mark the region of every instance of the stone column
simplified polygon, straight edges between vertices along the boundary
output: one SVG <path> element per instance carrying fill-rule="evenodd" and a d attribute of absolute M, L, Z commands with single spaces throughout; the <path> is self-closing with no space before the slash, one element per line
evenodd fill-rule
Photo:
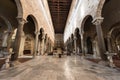
<path fill-rule="evenodd" d="M 49 52 L 51 52 L 51 43 L 49 41 Z"/>
<path fill-rule="evenodd" d="M 83 35 L 84 37 L 84 33 L 82 31 L 81 36 L 81 45 L 82 51 L 82 55 L 85 56 L 85 43 Z"/>
<path fill-rule="evenodd" d="M 45 42 L 45 35 L 43 33 L 42 38 L 42 44 L 41 42 L 42 46 L 41 54 L 44 55 L 44 52 L 45 48 L 44 50 L 45 46 L 44 48 Z"/>
<path fill-rule="evenodd" d="M 12 48 L 10 48 L 11 44 L 11 39 L 13 32 L 7 31 L 4 36 L 2 48 L 2 52 L 4 55 L 5 60 L 5 64 L 3 65 L 1 69 L 6 69 L 10 67 L 10 59 L 12 52 Z"/>
<path fill-rule="evenodd" d="M 45 47 L 45 53 L 47 53 L 48 44 L 47 46 L 48 42 L 48 38 L 46 37 L 45 45 L 44 49 Z"/>
<path fill-rule="evenodd" d="M 13 49 L 14 54 L 12 54 L 11 59 L 12 61 L 16 61 L 18 58 L 19 51 L 22 38 L 23 35 L 24 37 L 23 27 L 26 21 L 22 18 L 17 18 L 18 20 L 18 26 L 16 35 Z"/>
<path fill-rule="evenodd" d="M 65 49 L 66 52 L 67 50 L 67 42 L 66 42 L 64 47 Z"/>
<path fill-rule="evenodd" d="M 38 37 L 40 33 L 41 32 L 37 31 L 34 33 L 36 34 L 35 41 L 35 47 L 33 57 L 35 57 L 38 53 Z"/>
<path fill-rule="evenodd" d="M 107 36 L 107 40 L 108 44 L 107 42 L 108 46 L 108 51 L 111 52 L 112 52 L 112 48 L 111 39 L 111 37 L 109 33 Z"/>
<path fill-rule="evenodd" d="M 73 52 L 74 48 L 74 43 L 72 39 L 70 39 L 69 46 L 70 53 L 73 53 L 74 51 Z"/>
<path fill-rule="evenodd" d="M 40 55 L 40 43 L 41 45 L 40 40 L 38 40 L 38 51 L 37 49 L 38 53 L 37 55 Z"/>
<path fill-rule="evenodd" d="M 34 53 L 34 42 L 36 41 L 32 40 L 31 43 L 31 55 L 35 54 Z"/>
<path fill-rule="evenodd" d="M 103 34 L 101 26 L 101 24 L 103 20 L 104 19 L 100 17 L 99 19 L 99 17 L 97 18 L 94 20 L 93 19 L 93 24 L 97 25 L 96 26 L 97 35 L 99 48 L 100 52 L 101 59 L 105 61 L 107 60 L 107 56 L 105 55 L 106 51 L 105 45 L 104 41 Z"/>
<path fill-rule="evenodd" d="M 74 44 L 75 54 L 77 54 L 77 43 L 76 45 L 77 41 L 77 37 L 75 35 L 74 38 Z"/>
<path fill-rule="evenodd" d="M 19 56 L 22 56 L 23 54 L 25 42 L 25 35 L 23 31 L 21 38 L 21 41 L 19 51 Z"/>
<path fill-rule="evenodd" d="M 2 43 L 2 47 L 5 48 L 3 47 L 7 47 L 8 43 L 7 45 L 7 41 L 9 34 L 9 32 L 7 31 L 5 32 L 4 33 Z"/>

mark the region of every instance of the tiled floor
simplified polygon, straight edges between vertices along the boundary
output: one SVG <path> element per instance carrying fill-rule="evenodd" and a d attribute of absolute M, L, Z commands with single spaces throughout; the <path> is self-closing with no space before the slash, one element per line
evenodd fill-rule
<path fill-rule="evenodd" d="M 0 80 L 120 80 L 120 72 L 118 70 L 109 68 L 107 67 L 101 66 L 97 64 L 93 63 L 83 59 L 80 58 L 82 57 L 69 56 L 65 56 L 61 58 L 59 58 L 51 56 L 39 56 L 32 60 L 26 62 L 18 66 L 5 71 L 1 71 L 0 74 Z"/>

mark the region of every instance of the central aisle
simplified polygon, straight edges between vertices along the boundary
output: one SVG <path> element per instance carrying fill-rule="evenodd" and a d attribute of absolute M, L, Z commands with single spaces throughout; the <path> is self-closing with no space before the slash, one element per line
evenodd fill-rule
<path fill-rule="evenodd" d="M 0 80 L 116 80 L 120 79 L 119 75 L 120 75 L 119 71 L 115 70 L 116 69 L 111 69 L 107 67 L 102 66 L 98 66 L 98 65 L 83 59 L 81 59 L 81 57 L 70 56 L 70 57 L 67 56 L 60 58 L 55 57 L 51 56 L 39 56 L 34 59 L 20 65 L 14 68 L 12 68 L 6 71 L 1 71 L 0 74 Z"/>

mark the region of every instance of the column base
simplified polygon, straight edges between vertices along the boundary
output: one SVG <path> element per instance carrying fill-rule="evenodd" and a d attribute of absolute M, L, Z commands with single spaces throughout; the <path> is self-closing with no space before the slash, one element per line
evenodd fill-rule
<path fill-rule="evenodd" d="M 20 63 L 17 59 L 16 61 L 12 61 L 10 65 L 10 67 L 14 67 L 21 64 L 21 61 Z"/>
<path fill-rule="evenodd" d="M 109 61 L 100 61 L 98 64 L 105 66 L 109 66 Z"/>
<path fill-rule="evenodd" d="M 4 70 L 10 68 L 10 64 L 9 63 L 5 63 L 4 65 L 3 63 L 1 70 Z"/>

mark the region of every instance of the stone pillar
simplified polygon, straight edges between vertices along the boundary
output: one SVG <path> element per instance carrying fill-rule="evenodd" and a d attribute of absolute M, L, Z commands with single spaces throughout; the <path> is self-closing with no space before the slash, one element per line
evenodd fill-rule
<path fill-rule="evenodd" d="M 7 31 L 5 32 L 4 33 L 2 43 L 2 47 L 7 47 L 8 43 L 7 45 L 7 41 L 9 34 L 9 32 Z"/>
<path fill-rule="evenodd" d="M 74 44 L 75 54 L 77 54 L 77 43 L 76 45 L 77 41 L 77 37 L 75 35 L 74 38 Z"/>
<path fill-rule="evenodd" d="M 97 41 L 95 39 L 93 42 L 93 53 L 94 53 L 93 57 L 97 59 L 100 59 L 100 54 Z"/>
<path fill-rule="evenodd" d="M 38 53 L 37 55 L 40 55 L 40 43 L 41 45 L 40 40 L 38 40 L 38 51 L 37 49 Z"/>
<path fill-rule="evenodd" d="M 34 33 L 36 34 L 35 41 L 35 47 L 33 57 L 35 57 L 38 53 L 38 37 L 40 33 L 41 32 L 37 31 Z"/>
<path fill-rule="evenodd" d="M 109 52 L 112 52 L 112 46 L 111 41 L 111 37 L 108 33 L 107 39 L 108 49 Z"/>
<path fill-rule="evenodd" d="M 34 41 L 35 43 L 34 38 L 31 42 L 31 55 L 35 54 L 34 53 Z"/>
<path fill-rule="evenodd" d="M 6 69 L 10 67 L 10 59 L 12 52 L 12 48 L 10 48 L 11 44 L 11 39 L 13 32 L 7 31 L 4 36 L 2 48 L 2 54 L 3 54 L 5 59 L 5 63 L 2 67 L 1 69 Z"/>
<path fill-rule="evenodd" d="M 105 45 L 104 41 L 103 34 L 101 26 L 101 24 L 103 20 L 104 19 L 100 17 L 99 19 L 99 17 L 97 18 L 94 20 L 93 19 L 93 24 L 97 25 L 96 26 L 96 29 L 98 41 L 99 48 L 101 59 L 105 61 L 107 60 L 107 56 L 105 55 L 106 51 Z"/>
<path fill-rule="evenodd" d="M 19 51 L 18 55 L 19 53 L 19 56 L 22 56 L 23 54 L 25 42 L 25 35 L 23 31 L 21 38 L 21 41 Z"/>
<path fill-rule="evenodd" d="M 48 44 L 47 46 L 48 42 L 48 38 L 46 36 L 45 46 L 44 44 L 45 48 L 44 46 L 45 52 L 46 54 L 47 52 Z"/>
<path fill-rule="evenodd" d="M 45 48 L 44 50 L 45 46 L 44 48 L 45 42 L 45 35 L 43 33 L 42 38 L 42 44 L 41 42 L 42 46 L 41 54 L 44 55 L 44 52 Z"/>
<path fill-rule="evenodd" d="M 49 41 L 49 52 L 51 52 L 51 43 Z"/>
<path fill-rule="evenodd" d="M 82 55 L 85 56 L 85 45 L 84 36 L 83 38 L 84 33 L 81 33 L 81 45 L 82 51 Z"/>
<path fill-rule="evenodd" d="M 70 53 L 73 53 L 74 52 L 75 54 L 74 49 L 74 40 L 72 39 L 70 39 L 69 46 Z"/>
<path fill-rule="evenodd" d="M 64 47 L 65 49 L 66 52 L 67 50 L 67 42 L 66 42 Z"/>
<path fill-rule="evenodd" d="M 17 18 L 18 20 L 18 27 L 15 39 L 13 50 L 14 54 L 12 54 L 11 59 L 12 61 L 16 61 L 18 58 L 19 51 L 21 43 L 22 37 L 23 35 L 24 37 L 23 27 L 26 21 L 22 18 Z"/>

